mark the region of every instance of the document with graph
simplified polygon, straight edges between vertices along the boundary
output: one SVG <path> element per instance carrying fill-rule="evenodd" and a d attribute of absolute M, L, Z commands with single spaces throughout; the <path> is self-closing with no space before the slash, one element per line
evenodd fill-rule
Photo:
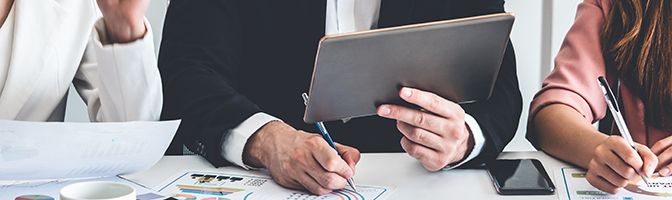
<path fill-rule="evenodd" d="M 52 122 L 32 122 L 0 120 L 0 181 L 47 179 L 65 180 L 75 178 L 112 176 L 140 171 L 148 169 L 160 160 L 168 147 L 181 121 L 144 122 L 84 123 Z"/>
<path fill-rule="evenodd" d="M 559 191 L 561 199 L 580 200 L 592 200 L 596 199 L 603 200 L 619 200 L 662 199 L 672 199 L 672 177 L 660 177 L 655 174 L 650 180 L 650 185 L 648 186 L 642 181 L 635 183 L 631 183 L 617 193 L 613 195 L 601 191 L 589 184 L 585 177 L 586 173 L 585 170 L 574 168 L 562 168 L 560 172 L 556 177 L 556 180 L 562 183 L 563 188 Z"/>
<path fill-rule="evenodd" d="M 245 174 L 236 174 L 221 172 L 185 171 L 168 180 L 155 190 L 166 196 L 171 196 L 177 199 L 194 200 L 250 200 L 273 199 L 296 200 L 382 200 L 391 192 L 388 187 L 377 186 L 357 185 L 357 192 L 347 189 L 339 190 L 323 196 L 317 196 L 301 191 L 286 189 L 280 186 L 273 181 L 271 177 L 259 175 Z"/>

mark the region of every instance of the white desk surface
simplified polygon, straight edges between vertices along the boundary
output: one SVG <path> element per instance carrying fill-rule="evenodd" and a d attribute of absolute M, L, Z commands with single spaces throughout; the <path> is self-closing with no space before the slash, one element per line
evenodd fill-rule
<path fill-rule="evenodd" d="M 411 199 L 415 200 L 432 199 L 444 199 L 448 198 L 455 199 L 533 199 L 537 200 L 552 199 L 558 199 L 557 191 L 554 195 L 531 196 L 501 196 L 497 194 L 488 175 L 485 170 L 461 169 L 432 173 L 427 171 L 414 159 L 403 153 L 377 153 L 373 154 L 363 154 L 357 168 L 355 179 L 357 184 L 389 186 L 394 188 L 389 199 Z M 225 167 L 216 169 L 200 156 L 165 156 L 152 169 L 142 172 L 125 176 L 132 180 L 149 187 L 155 187 L 182 170 L 225 170 L 232 173 L 244 171 L 237 167 Z M 555 174 L 562 167 L 570 166 L 541 152 L 505 152 L 499 158 L 510 159 L 534 158 L 541 161 L 557 188 L 562 186 L 555 178 Z M 254 173 L 264 174 L 263 170 Z"/>

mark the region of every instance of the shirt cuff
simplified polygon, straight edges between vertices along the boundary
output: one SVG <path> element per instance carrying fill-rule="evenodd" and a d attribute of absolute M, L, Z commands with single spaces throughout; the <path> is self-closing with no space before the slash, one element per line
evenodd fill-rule
<path fill-rule="evenodd" d="M 115 44 L 125 44 L 138 43 L 142 43 L 143 40 L 148 40 L 153 42 L 153 35 L 151 27 L 149 22 L 145 17 L 144 22 L 144 23 L 146 30 L 145 35 L 141 38 L 137 39 L 137 40 L 126 43 L 114 43 L 110 41 L 108 33 L 103 18 L 100 18 L 94 25 L 94 38 L 95 42 L 101 46 L 105 46 Z"/>
<path fill-rule="evenodd" d="M 467 125 L 471 131 L 471 133 L 474 139 L 474 146 L 472 150 L 466 159 L 457 164 L 453 165 L 446 166 L 443 170 L 450 170 L 458 167 L 470 161 L 476 157 L 480 154 L 485 143 L 485 139 L 482 131 L 478 123 L 471 115 L 465 114 L 465 121 Z"/>
<path fill-rule="evenodd" d="M 225 159 L 245 169 L 249 170 L 254 168 L 244 164 L 243 159 L 243 151 L 248 140 L 255 132 L 261 128 L 266 124 L 273 121 L 281 121 L 281 120 L 268 114 L 261 112 L 255 114 L 248 118 L 236 127 L 228 131 L 228 133 L 224 136 L 221 148 L 221 156 Z"/>

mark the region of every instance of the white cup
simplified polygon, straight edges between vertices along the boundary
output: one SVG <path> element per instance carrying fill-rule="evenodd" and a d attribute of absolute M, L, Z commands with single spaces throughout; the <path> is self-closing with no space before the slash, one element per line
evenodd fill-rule
<path fill-rule="evenodd" d="M 60 196 L 61 200 L 136 200 L 136 194 L 134 189 L 130 186 L 118 183 L 112 182 L 96 181 L 91 182 L 85 182 L 75 183 L 67 186 L 61 189 Z"/>

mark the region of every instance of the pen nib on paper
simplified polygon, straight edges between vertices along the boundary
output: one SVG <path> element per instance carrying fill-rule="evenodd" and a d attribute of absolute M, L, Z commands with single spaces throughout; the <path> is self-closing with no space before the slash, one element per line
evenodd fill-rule
<path fill-rule="evenodd" d="M 353 191 L 357 192 L 357 189 L 354 184 L 354 179 L 352 178 L 351 177 L 348 181 L 348 183 L 353 190 Z"/>
<path fill-rule="evenodd" d="M 641 183 L 638 185 L 642 185 L 642 183 L 646 186 L 647 187 L 651 187 L 651 185 L 646 177 L 642 177 L 642 182 L 640 182 Z"/>
<path fill-rule="evenodd" d="M 336 150 L 336 147 L 328 133 L 325 128 L 323 122 L 319 122 L 315 125 L 317 125 L 317 127 L 320 131 L 325 139 L 326 140 L 327 140 L 331 147 Z M 347 182 L 353 190 L 353 191 L 357 192 L 357 190 L 354 183 L 354 179 L 353 178 L 349 178 Z M 307 94 L 308 93 L 302 93 L 301 95 L 305 105 L 307 106 L 308 105 L 309 97 Z"/>

